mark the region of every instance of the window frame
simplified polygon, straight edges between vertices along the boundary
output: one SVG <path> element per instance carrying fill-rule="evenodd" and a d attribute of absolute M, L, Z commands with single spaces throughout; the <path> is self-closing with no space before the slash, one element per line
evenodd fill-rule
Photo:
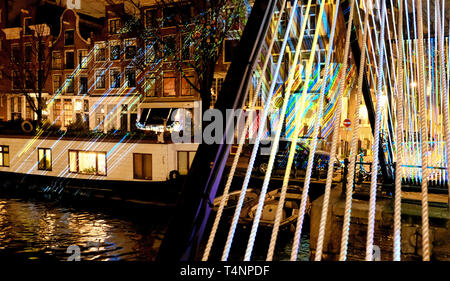
<path fill-rule="evenodd" d="M 64 30 L 64 46 L 74 46 L 75 40 L 75 30 L 73 29 L 66 29 L 68 30 Z M 72 44 L 66 44 L 66 39 L 67 41 L 66 35 L 68 32 L 72 32 L 73 36 L 72 40 L 73 40 Z"/>
<path fill-rule="evenodd" d="M 0 167 L 10 167 L 10 152 L 9 145 L 0 145 L 1 150 L 0 152 L 0 156 L 2 161 Z M 6 166 L 5 164 L 5 154 L 9 155 L 8 156 L 8 162 Z M 7 148 L 7 152 L 5 153 L 4 149 Z"/>
<path fill-rule="evenodd" d="M 110 88 L 113 89 L 117 89 L 121 88 L 122 81 L 121 77 L 121 73 L 120 68 L 116 67 L 112 68 L 111 67 L 109 71 L 110 83 Z M 118 80 L 119 78 L 119 85 L 115 85 L 115 81 L 116 81 L 115 77 L 113 75 L 114 71 L 115 72 L 119 75 Z"/>
<path fill-rule="evenodd" d="M 69 149 L 68 152 L 68 169 L 69 173 L 76 174 L 87 175 L 104 176 L 106 177 L 108 173 L 107 172 L 107 152 L 103 151 L 95 151 L 83 150 Z M 80 171 L 79 166 L 79 153 L 81 152 L 89 152 L 96 153 L 96 170 L 95 174 L 89 173 L 84 173 Z M 99 153 L 104 154 L 105 158 L 105 174 L 99 174 L 98 171 L 99 170 L 98 163 L 98 157 Z M 76 165 L 76 172 L 70 170 L 70 153 L 75 151 L 76 155 L 75 163 Z"/>
<path fill-rule="evenodd" d="M 133 153 L 133 159 L 132 157 L 133 165 L 133 179 L 142 180 L 153 180 L 153 154 L 149 153 Z M 151 171 L 150 178 L 146 178 L 143 176 L 142 178 L 136 177 L 135 168 L 135 155 L 142 155 L 140 156 L 146 155 L 150 155 L 151 157 Z M 141 166 L 143 163 L 143 161 L 144 157 L 142 157 L 141 162 Z M 142 167 L 142 171 L 144 171 L 143 166 Z M 144 173 L 143 174 L 144 176 Z"/>
<path fill-rule="evenodd" d="M 64 53 L 64 68 L 65 70 L 70 69 L 68 70 L 75 69 L 76 63 L 75 50 L 65 50 Z M 68 53 L 72 53 L 73 55 L 73 64 L 71 68 L 68 68 L 67 63 L 67 55 Z"/>
<path fill-rule="evenodd" d="M 52 149 L 50 148 L 43 148 L 39 147 L 37 148 L 38 164 L 38 170 L 45 171 L 52 171 L 52 165 L 53 167 L 52 158 Z M 44 165 L 46 167 L 42 168 L 40 166 L 41 162 L 39 158 L 39 154 L 40 150 L 44 150 L 44 159 L 45 161 L 45 157 L 47 154 L 47 150 L 50 151 L 50 167 L 47 167 L 47 163 L 48 162 L 44 161 Z"/>
<path fill-rule="evenodd" d="M 94 80 L 95 82 L 95 89 L 101 90 L 105 90 L 107 88 L 106 81 L 106 76 L 105 74 L 106 70 L 102 68 L 103 69 L 96 69 L 95 72 Z M 104 81 L 104 86 L 102 87 L 98 87 L 98 81 L 99 83 L 98 77 L 98 73 L 102 73 L 102 74 Z"/>

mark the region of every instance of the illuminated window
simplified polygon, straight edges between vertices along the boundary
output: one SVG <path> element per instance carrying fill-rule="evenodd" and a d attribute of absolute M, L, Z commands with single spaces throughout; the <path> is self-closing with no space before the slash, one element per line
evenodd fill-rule
<path fill-rule="evenodd" d="M 181 95 L 186 96 L 191 96 L 193 95 L 195 90 L 194 89 L 191 84 L 195 84 L 195 78 L 194 73 L 193 71 L 189 71 L 185 73 L 185 77 L 182 77 L 182 89 Z M 190 83 L 187 80 L 187 78 L 190 82 Z"/>
<path fill-rule="evenodd" d="M 73 108 L 72 101 L 69 99 L 65 100 L 64 101 L 64 124 L 66 127 L 68 126 L 72 123 L 73 119 Z"/>
<path fill-rule="evenodd" d="M 52 54 L 52 68 L 55 69 L 61 69 L 62 67 L 62 53 L 59 51 L 54 51 Z"/>
<path fill-rule="evenodd" d="M 58 91 L 61 85 L 61 75 L 53 75 L 53 91 L 55 94 L 57 90 Z"/>
<path fill-rule="evenodd" d="M 69 171 L 75 173 L 93 175 L 97 175 L 106 176 L 106 152 L 79 151 L 69 150 Z"/>
<path fill-rule="evenodd" d="M 88 50 L 78 50 L 78 52 L 79 64 L 80 68 L 86 69 L 87 68 L 88 54 Z"/>
<path fill-rule="evenodd" d="M 120 27 L 120 20 L 118 19 L 111 19 L 109 22 L 109 33 L 111 34 L 115 34 L 119 33 Z"/>
<path fill-rule="evenodd" d="M 99 62 L 100 61 L 105 61 L 106 59 L 106 49 L 105 44 L 97 44 L 95 47 L 95 61 Z"/>
<path fill-rule="evenodd" d="M 167 72 L 164 72 L 163 83 L 164 84 L 163 87 L 164 96 L 175 96 L 176 94 L 176 79 L 175 72 L 171 71 Z"/>
<path fill-rule="evenodd" d="M 134 153 L 133 156 L 133 174 L 135 179 L 144 179 L 151 180 L 152 178 L 152 154 L 144 154 Z"/>
<path fill-rule="evenodd" d="M 38 170 L 42 170 L 51 171 L 52 169 L 52 160 L 51 149 L 49 148 L 38 148 Z"/>
<path fill-rule="evenodd" d="M 146 78 L 145 90 L 146 96 L 150 97 L 154 97 L 157 96 L 157 77 L 155 73 L 149 73 Z"/>
<path fill-rule="evenodd" d="M 9 146 L 0 146 L 0 167 L 9 167 L 10 163 L 9 158 Z"/>
<path fill-rule="evenodd" d="M 53 119 L 55 123 L 56 126 L 61 126 L 62 122 L 61 123 L 62 116 L 61 118 L 62 108 L 62 104 L 60 99 L 58 99 L 54 101 L 53 106 Z"/>
<path fill-rule="evenodd" d="M 194 151 L 178 151 L 178 171 L 180 174 L 181 175 L 187 175 L 191 166 L 193 160 L 196 152 Z"/>
<path fill-rule="evenodd" d="M 105 89 L 106 85 L 105 76 L 104 70 L 97 70 L 96 73 L 96 78 L 95 76 L 96 82 L 96 89 Z"/>

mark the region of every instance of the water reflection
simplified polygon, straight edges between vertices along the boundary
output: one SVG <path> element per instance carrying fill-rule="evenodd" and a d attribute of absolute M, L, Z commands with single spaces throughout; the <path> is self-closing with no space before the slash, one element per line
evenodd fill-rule
<path fill-rule="evenodd" d="M 130 218 L 93 211 L 86 211 L 56 206 L 48 202 L 32 202 L 15 199 L 0 199 L 0 254 L 7 255 L 20 255 L 28 259 L 54 258 L 60 260 L 66 260 L 71 255 L 65 252 L 70 245 L 77 245 L 81 251 L 81 260 L 99 260 L 103 261 L 120 260 L 128 260 L 151 261 L 155 259 L 168 220 L 161 215 L 161 210 L 146 210 L 142 217 L 134 215 Z"/>

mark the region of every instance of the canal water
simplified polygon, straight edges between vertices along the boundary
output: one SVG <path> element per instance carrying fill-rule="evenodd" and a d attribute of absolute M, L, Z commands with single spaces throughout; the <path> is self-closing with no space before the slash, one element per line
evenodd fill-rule
<path fill-rule="evenodd" d="M 29 199 L 5 198 L 0 196 L 0 258 L 11 258 L 25 260 L 58 260 L 63 261 L 74 259 L 78 255 L 80 260 L 91 261 L 154 261 L 163 238 L 172 213 L 170 208 L 137 208 L 94 206 L 66 206 L 57 202 Z M 276 260 L 289 260 L 291 243 L 290 234 L 288 239 L 281 239 L 276 255 Z M 309 260 L 309 239 L 308 234 L 303 234 L 298 260 Z M 263 246 L 256 250 L 252 260 L 265 260 L 267 248 Z M 245 249 L 245 239 L 237 239 L 236 248 Z M 236 255 L 236 260 L 242 260 Z"/>

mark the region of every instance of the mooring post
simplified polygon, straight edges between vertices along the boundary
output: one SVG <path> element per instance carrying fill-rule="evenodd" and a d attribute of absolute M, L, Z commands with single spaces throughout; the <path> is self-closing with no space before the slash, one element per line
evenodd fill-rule
<path fill-rule="evenodd" d="M 349 162 L 348 158 L 345 158 L 344 161 L 343 179 L 342 180 L 342 188 L 341 197 L 344 198 L 345 198 L 346 194 L 347 176 L 348 174 L 348 166 Z"/>

